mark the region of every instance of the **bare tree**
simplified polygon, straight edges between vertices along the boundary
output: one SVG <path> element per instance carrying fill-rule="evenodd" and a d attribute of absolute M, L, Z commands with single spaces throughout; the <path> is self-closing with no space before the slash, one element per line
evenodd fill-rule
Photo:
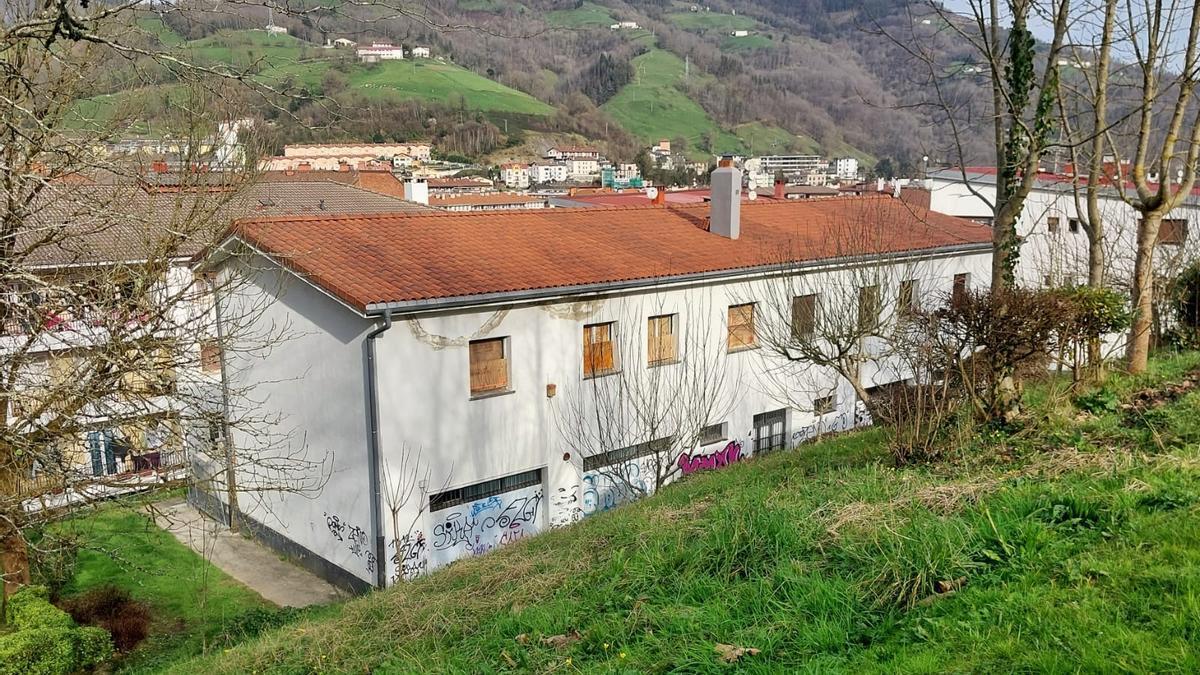
<path fill-rule="evenodd" d="M 581 464 L 584 479 L 592 485 L 600 504 L 590 505 L 599 509 L 648 495 L 680 475 L 688 464 L 680 459 L 695 452 L 705 428 L 724 421 L 733 404 L 741 371 L 725 357 L 720 324 L 714 323 L 711 293 L 688 293 L 686 301 L 680 293 L 660 292 L 607 300 L 602 316 L 607 320 L 584 328 L 584 372 L 559 398 L 555 420 L 561 438 Z"/>

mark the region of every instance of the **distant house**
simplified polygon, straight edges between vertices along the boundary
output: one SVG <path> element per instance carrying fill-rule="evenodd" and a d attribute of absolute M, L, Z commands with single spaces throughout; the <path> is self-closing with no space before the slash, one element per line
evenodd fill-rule
<path fill-rule="evenodd" d="M 418 46 L 411 48 L 411 58 L 431 58 L 431 51 L 429 47 Z"/>
<path fill-rule="evenodd" d="M 508 163 L 501 165 L 501 178 L 505 185 L 512 188 L 523 189 L 528 188 L 530 184 L 530 174 L 529 165 L 521 163 Z"/>
<path fill-rule="evenodd" d="M 747 30 L 735 30 L 731 32 L 731 37 L 746 37 L 750 35 L 750 32 Z"/>
<path fill-rule="evenodd" d="M 578 159 L 586 159 L 599 160 L 601 156 L 600 151 L 594 148 L 586 146 L 560 146 L 548 148 L 544 156 L 549 159 L 559 160 Z"/>
<path fill-rule="evenodd" d="M 616 23 L 610 25 L 611 30 L 636 29 L 640 27 L 637 22 L 631 21 L 624 21 Z"/>
<path fill-rule="evenodd" d="M 404 58 L 403 47 L 397 46 L 386 43 L 374 43 L 369 46 L 357 48 L 356 53 L 362 63 L 372 63 L 389 60 L 401 60 Z"/>
<path fill-rule="evenodd" d="M 430 159 L 432 147 L 428 142 L 417 141 L 415 142 L 385 143 L 359 143 L 291 144 L 284 146 L 283 157 L 305 156 L 338 157 L 352 155 L 367 155 L 379 158 L 390 159 L 397 155 L 404 155 L 417 160 L 426 161 Z"/>
<path fill-rule="evenodd" d="M 566 160 L 568 175 L 569 179 L 579 181 L 585 180 L 589 181 L 599 177 L 600 173 L 600 165 L 598 159 L 586 158 L 571 158 Z"/>
<path fill-rule="evenodd" d="M 833 165 L 834 173 L 839 180 L 857 180 L 859 171 L 859 163 L 857 159 L 852 157 L 842 157 L 834 160 Z"/>
<path fill-rule="evenodd" d="M 333 43 L 334 48 L 351 48 L 356 46 L 358 44 L 354 41 L 346 38 L 340 38 L 333 40 L 332 45 Z"/>

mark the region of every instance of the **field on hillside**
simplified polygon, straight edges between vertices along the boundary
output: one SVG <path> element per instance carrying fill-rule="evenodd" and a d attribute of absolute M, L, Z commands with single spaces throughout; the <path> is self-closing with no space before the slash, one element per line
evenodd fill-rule
<path fill-rule="evenodd" d="M 241 68 L 256 66 L 266 67 L 279 67 L 303 61 L 328 57 L 330 52 L 288 35 L 268 35 L 265 31 L 242 30 L 238 31 L 223 31 L 202 39 L 183 43 L 182 48 L 184 56 L 199 63 L 219 63 Z"/>
<path fill-rule="evenodd" d="M 690 477 L 640 501 L 447 568 L 399 588 L 351 601 L 329 616 L 292 625 L 226 652 L 175 666 L 173 672 L 205 673 L 284 672 L 808 672 L 885 673 L 976 672 L 1200 672 L 1200 456 L 1200 353 L 1158 359 L 1147 376 L 1115 379 L 1099 394 L 1075 402 L 1064 386 L 1051 383 L 1029 388 L 1027 426 L 1009 435 L 982 430 L 952 451 L 945 464 L 896 469 L 884 449 L 880 430 L 848 434 Z"/>
<path fill-rule="evenodd" d="M 751 51 L 763 49 L 770 49 L 774 47 L 774 43 L 769 37 L 759 34 L 753 34 L 748 36 L 740 37 L 727 36 L 723 38 L 720 47 L 722 51 L 732 52 L 743 51 Z"/>
<path fill-rule="evenodd" d="M 591 2 L 584 2 L 580 7 L 569 9 L 551 11 L 546 13 L 543 18 L 548 25 L 567 28 L 606 28 L 616 22 L 609 10 Z"/>
<path fill-rule="evenodd" d="M 650 142 L 681 137 L 687 139 L 690 153 L 697 157 L 709 157 L 701 149 L 705 135 L 710 133 L 714 140 L 713 153 L 745 153 L 749 146 L 748 139 L 722 129 L 702 108 L 678 88 L 685 81 L 685 62 L 671 52 L 660 49 L 653 49 L 633 59 L 635 81 L 624 87 L 603 106 L 621 125 L 636 136 Z M 784 130 L 756 123 L 743 126 L 759 140 L 760 148 L 784 140 L 796 142 L 795 137 Z M 698 82 L 702 82 L 710 76 L 698 74 L 694 68 L 690 76 Z"/>
<path fill-rule="evenodd" d="M 714 30 L 728 32 L 735 30 L 752 30 L 758 27 L 757 21 L 748 17 L 714 12 L 686 12 L 675 12 L 668 15 L 668 19 L 682 29 L 703 31 Z"/>

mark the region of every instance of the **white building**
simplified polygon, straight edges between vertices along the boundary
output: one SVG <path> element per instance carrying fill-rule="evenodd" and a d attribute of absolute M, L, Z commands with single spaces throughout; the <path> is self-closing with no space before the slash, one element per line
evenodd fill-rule
<path fill-rule="evenodd" d="M 368 46 L 358 47 L 356 53 L 362 63 L 372 63 L 390 60 L 402 60 L 404 57 L 403 47 L 384 43 L 374 43 Z"/>
<path fill-rule="evenodd" d="M 600 165 L 598 159 L 582 158 L 572 158 L 566 160 L 567 171 L 569 180 L 584 181 L 592 180 L 599 177 L 600 173 Z"/>
<path fill-rule="evenodd" d="M 729 34 L 733 37 L 746 37 L 751 33 L 747 30 L 734 30 Z"/>
<path fill-rule="evenodd" d="M 529 164 L 515 163 L 505 163 L 500 166 L 501 172 L 501 179 L 504 184 L 510 188 L 525 189 L 530 187 L 531 177 Z"/>
<path fill-rule="evenodd" d="M 1077 210 L 1071 176 L 1042 173 L 1025 204 L 1017 225 L 1017 233 L 1022 242 L 1017 275 L 1019 282 L 1029 286 L 1056 286 L 1083 283 L 1087 281 L 1088 239 L 1081 222 L 1086 218 L 1085 179 L 1080 179 L 1080 203 L 1084 207 L 1083 219 Z M 966 172 L 969 189 L 961 171 L 954 169 L 932 172 L 927 182 L 931 189 L 931 209 L 991 225 L 993 215 L 990 202 L 995 198 L 995 169 L 969 168 Z M 1118 287 L 1127 288 L 1132 278 L 1139 215 L 1111 189 L 1103 194 L 1100 205 L 1108 233 L 1105 255 L 1109 262 L 1108 281 Z M 1157 266 L 1160 271 L 1178 270 L 1185 261 L 1195 260 L 1200 252 L 1191 222 L 1200 222 L 1200 193 L 1196 193 L 1169 215 L 1159 235 Z"/>
<path fill-rule="evenodd" d="M 757 160 L 755 164 L 747 166 L 747 170 L 753 170 L 772 176 L 779 172 L 789 175 L 805 175 L 813 171 L 823 170 L 828 164 L 818 155 L 769 155 L 752 159 Z"/>
<path fill-rule="evenodd" d="M 346 38 L 337 38 L 332 41 L 333 47 L 341 49 L 354 47 L 358 44 L 354 41 Z"/>
<path fill-rule="evenodd" d="M 837 179 L 849 181 L 858 179 L 859 175 L 859 160 L 853 157 L 842 157 L 834 160 L 832 164 L 833 172 Z"/>
<path fill-rule="evenodd" d="M 411 51 L 411 58 L 431 58 L 431 51 L 429 47 L 419 46 L 414 46 Z"/>
<path fill-rule="evenodd" d="M 531 164 L 529 168 L 531 184 L 560 183 L 568 180 L 568 168 L 565 162 L 536 162 Z"/>
<path fill-rule="evenodd" d="M 556 160 L 579 159 L 590 159 L 597 160 L 601 159 L 601 154 L 598 149 L 586 146 L 559 146 L 549 148 L 545 154 L 545 158 Z"/>
<path fill-rule="evenodd" d="M 610 30 L 620 30 L 635 29 L 639 28 L 638 23 L 633 21 L 622 21 L 610 25 Z"/>
<path fill-rule="evenodd" d="M 335 158 L 356 157 L 368 157 L 390 160 L 399 154 L 420 161 L 430 161 L 432 146 L 426 142 L 380 143 L 348 143 L 300 144 L 284 145 L 282 157 L 324 157 Z"/>
<path fill-rule="evenodd" d="M 296 335 L 259 359 L 227 351 L 235 389 L 254 384 L 253 399 L 279 415 L 310 457 L 327 457 L 324 486 L 316 496 L 275 493 L 242 505 L 244 522 L 275 546 L 336 583 L 358 589 L 389 584 L 615 506 L 629 497 L 605 472 L 623 470 L 633 490 L 656 485 L 644 463 L 668 438 L 645 438 L 635 425 L 612 425 L 624 447 L 593 454 L 561 422 L 575 410 L 591 411 L 619 377 L 633 383 L 711 362 L 724 373 L 701 392 L 700 398 L 727 401 L 705 424 L 700 443 L 666 459 L 673 476 L 725 465 L 755 454 L 790 447 L 824 431 L 864 422 L 851 389 L 832 374 L 799 364 L 792 396 L 783 401 L 763 386 L 773 353 L 757 348 L 763 285 L 794 276 L 830 293 L 849 284 L 848 258 L 826 234 L 833 223 L 862 216 L 887 227 L 894 250 L 870 259 L 920 277 L 921 296 L 933 298 L 972 277 L 985 278 L 990 262 L 988 229 L 959 219 L 921 212 L 888 197 L 741 204 L 740 177 L 721 176 L 727 195 L 707 205 L 443 214 L 431 216 L 323 217 L 246 220 L 209 260 L 222 279 L 234 274 L 250 280 L 245 293 L 222 298 L 234 312 L 245 302 L 262 307 L 261 322 L 295 327 Z M 865 374 L 874 386 L 902 377 L 880 367 Z M 804 254 L 780 268 L 781 254 L 802 250 Z M 393 498 L 401 483 L 415 486 L 405 499 Z M 253 439 L 235 438 L 239 453 Z"/>

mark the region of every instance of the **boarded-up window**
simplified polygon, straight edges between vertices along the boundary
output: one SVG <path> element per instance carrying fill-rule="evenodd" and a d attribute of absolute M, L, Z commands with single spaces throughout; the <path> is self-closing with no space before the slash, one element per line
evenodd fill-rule
<path fill-rule="evenodd" d="M 811 339 L 815 333 L 818 296 L 814 294 L 795 296 L 792 302 L 792 338 L 798 341 Z"/>
<path fill-rule="evenodd" d="M 969 285 L 970 275 L 966 273 L 954 275 L 951 299 L 952 303 L 957 307 L 966 301 Z"/>
<path fill-rule="evenodd" d="M 859 288 L 858 301 L 858 326 L 860 332 L 872 332 L 878 327 L 881 304 L 880 299 L 880 289 L 878 285 L 872 285 Z"/>
<path fill-rule="evenodd" d="M 915 279 L 901 280 L 897 302 L 897 312 L 901 317 L 910 315 L 919 307 L 918 302 L 918 282 Z"/>
<path fill-rule="evenodd" d="M 1051 233 L 1055 233 L 1059 230 L 1060 221 L 1059 217 L 1055 216 L 1047 218 L 1048 231 Z"/>
<path fill-rule="evenodd" d="M 735 351 L 756 346 L 756 337 L 754 321 L 754 312 L 755 306 L 752 302 L 747 304 L 733 305 L 728 308 L 728 336 L 727 345 L 729 351 Z"/>
<path fill-rule="evenodd" d="M 1157 241 L 1158 244 L 1176 245 L 1182 245 L 1186 242 L 1188 221 L 1184 219 L 1163 219 L 1159 231 Z"/>
<path fill-rule="evenodd" d="M 659 365 L 672 363 L 677 360 L 677 338 L 675 328 L 676 315 L 662 315 L 649 317 L 647 325 L 647 349 L 649 365 Z"/>
<path fill-rule="evenodd" d="M 813 411 L 815 415 L 824 415 L 834 412 L 836 408 L 836 398 L 834 394 L 829 396 L 815 399 L 813 403 Z"/>
<path fill-rule="evenodd" d="M 585 376 L 596 376 L 615 372 L 616 366 L 614 354 L 615 322 L 586 325 L 583 332 L 583 368 Z"/>
<path fill-rule="evenodd" d="M 505 391 L 509 390 L 509 365 L 507 355 L 507 338 L 489 339 L 469 342 L 470 378 L 470 394 L 477 395 Z"/>
<path fill-rule="evenodd" d="M 200 362 L 202 371 L 206 373 L 218 373 L 221 369 L 221 352 L 219 346 L 215 341 L 205 341 L 200 344 Z"/>

